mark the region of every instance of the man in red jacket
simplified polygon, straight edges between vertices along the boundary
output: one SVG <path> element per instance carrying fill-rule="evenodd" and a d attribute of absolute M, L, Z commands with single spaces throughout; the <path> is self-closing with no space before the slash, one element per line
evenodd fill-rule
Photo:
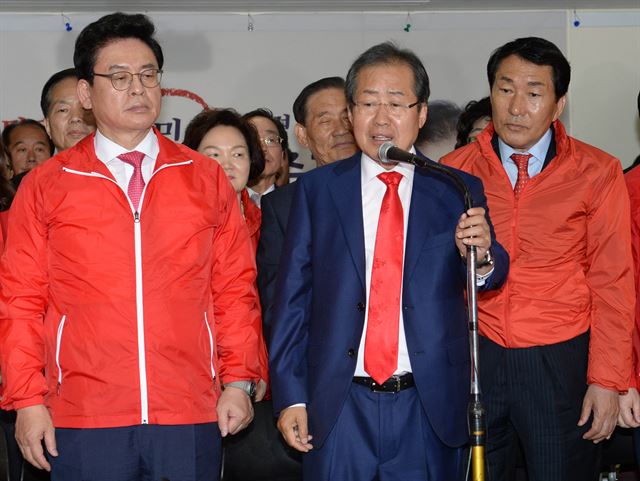
<path fill-rule="evenodd" d="M 446 156 L 442 162 L 481 177 L 499 242 L 509 251 L 511 263 L 507 282 L 498 292 L 479 293 L 479 317 L 482 338 L 480 372 L 486 404 L 488 480 L 513 480 L 514 474 L 509 471 L 512 448 L 517 437 L 522 444 L 530 481 L 554 479 L 585 481 L 597 479 L 595 444 L 609 437 L 616 425 L 619 393 L 627 392 L 631 367 L 631 329 L 635 296 L 630 245 L 629 202 L 619 161 L 608 154 L 568 136 L 559 118 L 564 108 L 571 70 L 565 57 L 555 45 L 541 38 L 521 38 L 503 45 L 492 54 L 487 67 L 491 90 L 492 122 L 473 143 Z"/>
<path fill-rule="evenodd" d="M 219 164 L 167 139 L 153 128 L 161 103 L 162 49 L 153 36 L 155 28 L 146 16 L 117 13 L 102 18 L 83 29 L 76 42 L 74 61 L 78 77 L 78 95 L 84 108 L 93 109 L 98 131 L 34 170 L 23 183 L 13 205 L 7 245 L 1 264 L 0 330 L 3 383 L 2 408 L 18 410 L 16 437 L 26 459 L 39 468 L 52 469 L 52 479 L 113 481 L 137 479 L 215 480 L 219 477 L 220 438 L 246 427 L 253 415 L 250 398 L 258 378 L 259 315 L 255 287 L 255 269 L 247 229 L 243 226 L 235 194 Z"/>

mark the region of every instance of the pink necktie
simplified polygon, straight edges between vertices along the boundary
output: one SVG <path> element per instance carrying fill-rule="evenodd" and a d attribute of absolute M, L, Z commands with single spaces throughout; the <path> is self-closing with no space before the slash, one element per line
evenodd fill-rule
<path fill-rule="evenodd" d="M 404 221 L 403 210 L 398 191 L 402 175 L 396 172 L 388 172 L 377 175 L 379 179 L 388 186 L 382 201 L 377 230 L 372 268 L 369 298 L 368 319 L 365 342 L 364 365 L 366 372 L 378 383 L 382 385 L 397 369 L 400 301 L 402 278 L 404 239 Z"/>
<path fill-rule="evenodd" d="M 530 178 L 528 172 L 528 164 L 529 160 L 532 156 L 532 154 L 519 154 L 514 153 L 510 157 L 514 162 L 518 169 L 518 174 L 516 183 L 514 187 L 514 193 L 516 198 L 518 198 L 524 188 L 526 184 Z"/>
<path fill-rule="evenodd" d="M 137 151 L 133 151 L 119 155 L 118 158 L 124 162 L 133 166 L 134 170 L 133 174 L 130 179 L 128 186 L 128 195 L 136 211 L 138 211 L 139 203 L 145 184 L 141 170 L 141 165 L 145 155 L 144 153 Z"/>

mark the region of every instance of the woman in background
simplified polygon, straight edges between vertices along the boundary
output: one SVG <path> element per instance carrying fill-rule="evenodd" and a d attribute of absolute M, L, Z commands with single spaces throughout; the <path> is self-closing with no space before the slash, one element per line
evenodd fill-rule
<path fill-rule="evenodd" d="M 259 238 L 261 214 L 259 208 L 250 200 L 246 187 L 248 182 L 258 179 L 264 169 L 265 161 L 255 129 L 233 109 L 222 109 L 218 110 L 205 110 L 192 119 L 185 132 L 184 144 L 204 155 L 216 160 L 224 170 L 238 196 L 240 207 L 242 213 L 251 237 L 255 255 Z"/>

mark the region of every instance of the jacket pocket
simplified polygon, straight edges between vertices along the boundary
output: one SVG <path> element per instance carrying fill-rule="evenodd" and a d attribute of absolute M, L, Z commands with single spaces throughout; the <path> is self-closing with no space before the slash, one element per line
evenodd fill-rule
<path fill-rule="evenodd" d="M 215 381 L 214 353 L 214 346 L 213 337 L 211 329 L 209 325 L 207 313 L 205 311 L 204 316 L 204 323 L 207 330 L 209 341 L 210 351 L 209 364 L 211 372 L 212 381 Z"/>
<path fill-rule="evenodd" d="M 57 370 L 57 384 L 58 394 L 62 381 L 62 371 L 60 363 L 60 353 L 63 334 L 65 324 L 66 320 L 66 315 L 63 315 L 57 329 L 56 340 L 56 345 L 55 358 Z"/>

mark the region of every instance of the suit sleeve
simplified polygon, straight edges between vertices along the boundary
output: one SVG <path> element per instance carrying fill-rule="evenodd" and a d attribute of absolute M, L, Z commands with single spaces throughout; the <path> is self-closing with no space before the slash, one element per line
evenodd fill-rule
<path fill-rule="evenodd" d="M 277 271 L 279 266 L 282 248 L 284 241 L 284 232 L 278 221 L 277 216 L 272 203 L 270 194 L 262 198 L 262 219 L 260 237 L 256 258 L 258 270 L 258 287 L 262 309 L 263 323 L 263 331 L 265 340 L 268 344 L 270 340 L 271 327 L 273 312 L 273 301 Z"/>
<path fill-rule="evenodd" d="M 491 290 L 500 288 L 506 280 L 509 269 L 509 256 L 505 249 L 497 240 L 494 228 L 490 218 L 489 210 L 482 182 L 476 178 L 469 183 L 472 196 L 474 200 L 474 207 L 481 207 L 485 209 L 485 214 L 491 233 L 491 250 L 494 260 L 494 270 L 482 286 L 477 287 L 479 291 Z"/>
<path fill-rule="evenodd" d="M 220 223 L 214 235 L 212 251 L 212 289 L 215 323 L 215 338 L 220 377 L 223 384 L 239 380 L 258 380 L 260 376 L 259 358 L 261 337 L 261 320 L 256 285 L 256 266 L 248 230 L 243 223 L 236 195 L 220 168 L 218 169 L 217 182 L 219 195 Z"/>
<path fill-rule="evenodd" d="M 300 403 L 308 403 L 308 335 L 310 308 L 312 300 L 312 223 L 304 177 L 300 177 L 297 181 L 293 204 L 297 215 L 290 216 L 279 270 L 277 275 L 270 348 L 270 373 L 272 385 L 272 396 L 276 413 L 289 406 Z"/>
<path fill-rule="evenodd" d="M 47 232 L 44 218 L 42 197 L 37 182 L 39 171 L 35 170 L 25 177 L 11 207 L 6 246 L 0 265 L 1 292 L 0 297 L 0 355 L 3 386 L 2 408 L 8 410 L 21 408 L 44 403 L 44 397 L 48 390 L 43 372 L 45 364 L 44 339 L 44 316 L 48 304 L 47 245 Z"/>
<path fill-rule="evenodd" d="M 587 215 L 586 281 L 591 292 L 591 331 L 589 351 L 588 383 L 619 391 L 626 391 L 629 385 L 631 366 L 633 311 L 635 304 L 635 294 L 631 248 L 629 199 L 619 162 L 613 159 L 604 175 L 593 182 L 593 195 Z"/>

